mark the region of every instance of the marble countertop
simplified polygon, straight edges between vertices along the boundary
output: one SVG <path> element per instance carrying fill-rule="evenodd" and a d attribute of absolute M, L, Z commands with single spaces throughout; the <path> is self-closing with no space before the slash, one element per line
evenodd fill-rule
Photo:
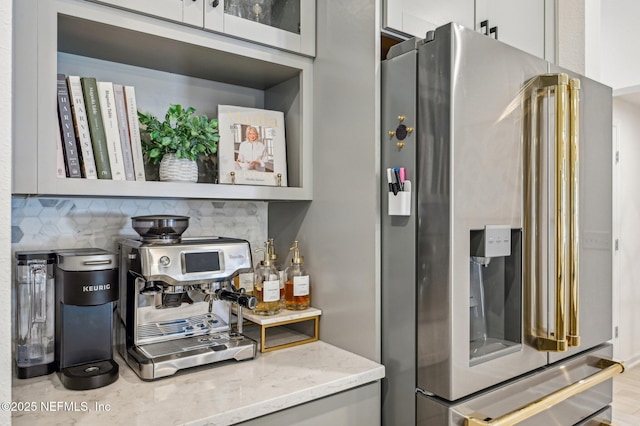
<path fill-rule="evenodd" d="M 116 357 L 120 370 L 120 377 L 115 383 L 102 388 L 86 391 L 74 391 L 64 388 L 56 373 L 35 378 L 22 380 L 14 377 L 12 391 L 12 425 L 93 425 L 120 424 L 227 425 L 261 416 L 376 381 L 384 378 L 384 366 L 375 362 L 320 341 L 265 353 L 259 353 L 255 359 L 241 362 L 228 362 L 195 368 L 173 376 L 150 382 L 140 380 L 120 357 Z"/>

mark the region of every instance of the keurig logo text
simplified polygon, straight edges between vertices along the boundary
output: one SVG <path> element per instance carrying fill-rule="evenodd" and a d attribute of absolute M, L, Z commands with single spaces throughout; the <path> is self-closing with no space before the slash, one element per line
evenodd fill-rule
<path fill-rule="evenodd" d="M 82 287 L 82 291 L 85 292 L 94 292 L 99 291 L 110 290 L 111 288 L 111 284 L 106 284 L 102 285 L 87 285 Z"/>

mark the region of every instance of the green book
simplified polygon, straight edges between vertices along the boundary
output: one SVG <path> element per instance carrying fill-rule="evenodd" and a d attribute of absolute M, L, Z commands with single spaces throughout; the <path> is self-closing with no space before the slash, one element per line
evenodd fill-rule
<path fill-rule="evenodd" d="M 84 97 L 89 128 L 98 177 L 100 179 L 112 179 L 107 143 L 98 94 L 96 78 L 90 77 L 82 77 L 81 80 L 82 89 Z"/>

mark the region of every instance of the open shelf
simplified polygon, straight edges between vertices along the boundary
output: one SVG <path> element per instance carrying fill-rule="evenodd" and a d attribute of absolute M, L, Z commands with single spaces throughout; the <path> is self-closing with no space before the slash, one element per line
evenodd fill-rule
<path fill-rule="evenodd" d="M 16 97 L 13 194 L 59 195 L 274 200 L 312 200 L 311 168 L 312 122 L 311 117 L 312 59 L 198 29 L 80 0 L 53 0 L 46 2 L 26 0 L 17 6 L 18 27 L 16 31 L 17 51 L 22 52 L 16 59 L 16 69 L 30 70 L 16 74 L 15 91 L 21 95 Z M 196 108 L 196 114 L 217 117 L 217 107 L 222 104 L 281 111 L 285 113 L 285 127 L 288 187 L 202 183 L 180 183 L 73 179 L 56 177 L 56 77 L 57 73 L 93 77 L 101 81 L 111 81 L 136 87 L 137 104 L 140 110 L 162 117 L 170 104 L 178 103 Z"/>

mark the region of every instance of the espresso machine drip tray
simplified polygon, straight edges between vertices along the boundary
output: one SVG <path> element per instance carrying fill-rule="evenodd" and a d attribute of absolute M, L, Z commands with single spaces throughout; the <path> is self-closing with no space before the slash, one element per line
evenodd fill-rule
<path fill-rule="evenodd" d="M 174 337 L 178 338 L 196 336 L 213 333 L 213 332 L 227 330 L 228 326 L 225 322 L 216 315 L 212 313 L 206 313 L 200 315 L 163 322 L 158 322 L 143 324 L 139 325 L 137 331 L 139 344 L 146 344 L 160 341 L 164 341 L 168 338 Z"/>
<path fill-rule="evenodd" d="M 140 351 L 150 358 L 158 358 L 178 354 L 182 354 L 193 351 L 203 349 L 212 350 L 216 352 L 224 351 L 230 348 L 237 347 L 239 341 L 245 339 L 241 336 L 230 336 L 228 332 L 214 334 L 156 343 L 139 346 Z"/>

